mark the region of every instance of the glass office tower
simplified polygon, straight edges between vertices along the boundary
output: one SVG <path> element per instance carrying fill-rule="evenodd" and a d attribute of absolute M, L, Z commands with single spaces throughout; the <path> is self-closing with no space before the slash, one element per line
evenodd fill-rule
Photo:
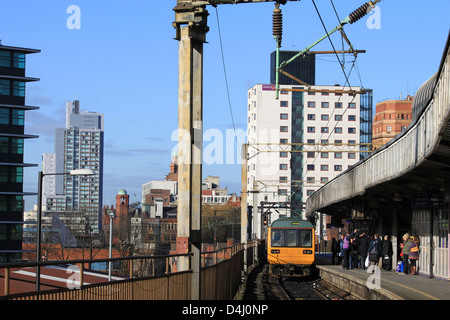
<path fill-rule="evenodd" d="M 40 109 L 37 107 L 25 105 L 26 83 L 40 80 L 36 78 L 25 77 L 26 54 L 40 53 L 40 50 L 6 46 L 0 45 L 0 262 L 13 262 L 22 260 L 22 238 L 24 203 L 24 195 L 36 195 L 36 193 L 24 192 L 23 187 L 24 168 L 38 165 L 24 163 L 24 139 L 35 138 L 39 136 L 25 134 L 25 111 Z"/>

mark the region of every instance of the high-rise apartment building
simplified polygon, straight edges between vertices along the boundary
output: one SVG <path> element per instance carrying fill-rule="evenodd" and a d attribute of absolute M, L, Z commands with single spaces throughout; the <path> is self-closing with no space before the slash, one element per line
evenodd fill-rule
<path fill-rule="evenodd" d="M 35 195 L 36 193 L 24 192 L 23 187 L 24 168 L 37 165 L 24 163 L 24 140 L 30 138 L 37 138 L 38 136 L 25 134 L 25 111 L 36 110 L 40 108 L 25 105 L 26 83 L 40 79 L 27 77 L 25 73 L 26 61 L 26 55 L 41 52 L 38 50 L 0 45 L 0 216 L 0 262 L 13 262 L 22 260 L 22 238 L 24 203 L 23 196 L 28 195 Z"/>
<path fill-rule="evenodd" d="M 54 176 L 54 180 L 44 180 L 44 193 L 47 199 L 45 203 L 48 211 L 83 211 L 93 232 L 98 232 L 101 228 L 103 181 L 104 124 L 103 114 L 88 112 L 80 113 L 80 107 L 79 100 L 66 103 L 66 128 L 57 128 L 55 136 L 55 150 L 54 159 L 48 155 L 44 159 L 44 168 L 54 168 L 53 172 L 60 173 L 80 169 L 91 169 L 96 173 L 92 176 L 78 176 L 62 175 Z M 53 166 L 48 162 L 55 162 Z"/>
<path fill-rule="evenodd" d="M 367 152 L 367 144 L 371 142 L 372 100 L 372 91 L 368 90 L 363 94 L 348 93 L 349 89 L 339 86 L 311 86 L 312 91 L 316 90 L 325 92 L 311 92 L 291 91 L 289 90 L 306 89 L 302 86 L 282 85 L 279 99 L 275 99 L 275 86 L 258 84 L 248 90 L 248 136 L 247 188 L 249 192 L 248 203 L 251 207 L 255 203 L 260 209 L 258 215 L 253 212 L 254 232 L 259 238 L 261 234 L 261 212 L 271 212 L 271 216 L 264 217 L 268 224 L 282 215 L 291 215 L 291 210 L 298 214 L 302 214 L 303 204 L 310 195 L 324 184 L 360 160 Z M 360 87 L 352 87 L 352 90 L 359 91 Z M 345 91 L 340 93 L 334 91 Z M 285 209 L 284 204 L 288 204 Z"/>

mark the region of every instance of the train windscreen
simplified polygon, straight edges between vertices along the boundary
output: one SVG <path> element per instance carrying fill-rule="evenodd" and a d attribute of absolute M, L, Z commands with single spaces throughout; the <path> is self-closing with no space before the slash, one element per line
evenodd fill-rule
<path fill-rule="evenodd" d="M 312 247 L 312 229 L 272 229 L 271 234 L 271 241 L 272 247 Z"/>

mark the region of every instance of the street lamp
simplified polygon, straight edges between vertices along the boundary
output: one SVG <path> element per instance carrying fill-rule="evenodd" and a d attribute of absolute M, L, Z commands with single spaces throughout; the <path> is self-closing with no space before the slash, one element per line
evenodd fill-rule
<path fill-rule="evenodd" d="M 110 222 L 110 228 L 109 247 L 109 257 L 111 260 L 112 256 L 112 249 L 113 231 L 113 226 L 114 212 L 112 211 L 109 212 Z M 109 282 L 111 282 L 112 270 L 112 263 L 113 262 L 109 261 L 109 277 L 108 275 Z"/>
<path fill-rule="evenodd" d="M 36 261 L 39 262 L 41 261 L 41 246 L 42 224 L 42 188 L 43 180 L 44 176 L 51 175 L 60 175 L 83 176 L 90 176 L 95 174 L 93 170 L 89 169 L 78 169 L 76 170 L 71 170 L 70 172 L 62 173 L 44 173 L 41 171 L 39 171 L 38 176 L 38 191 L 37 226 L 37 230 L 36 253 Z M 40 291 L 40 267 L 39 264 L 36 268 L 36 291 Z"/>

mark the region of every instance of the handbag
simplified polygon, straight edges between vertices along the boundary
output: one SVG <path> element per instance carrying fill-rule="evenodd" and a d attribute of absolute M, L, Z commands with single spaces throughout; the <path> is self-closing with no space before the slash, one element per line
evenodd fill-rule
<path fill-rule="evenodd" d="M 418 252 L 419 250 L 419 249 L 416 245 L 414 248 L 413 246 L 410 250 L 410 252 Z"/>
<path fill-rule="evenodd" d="M 397 272 L 401 273 L 403 272 L 404 264 L 403 266 L 403 261 L 400 262 L 399 261 L 396 269 Z"/>

